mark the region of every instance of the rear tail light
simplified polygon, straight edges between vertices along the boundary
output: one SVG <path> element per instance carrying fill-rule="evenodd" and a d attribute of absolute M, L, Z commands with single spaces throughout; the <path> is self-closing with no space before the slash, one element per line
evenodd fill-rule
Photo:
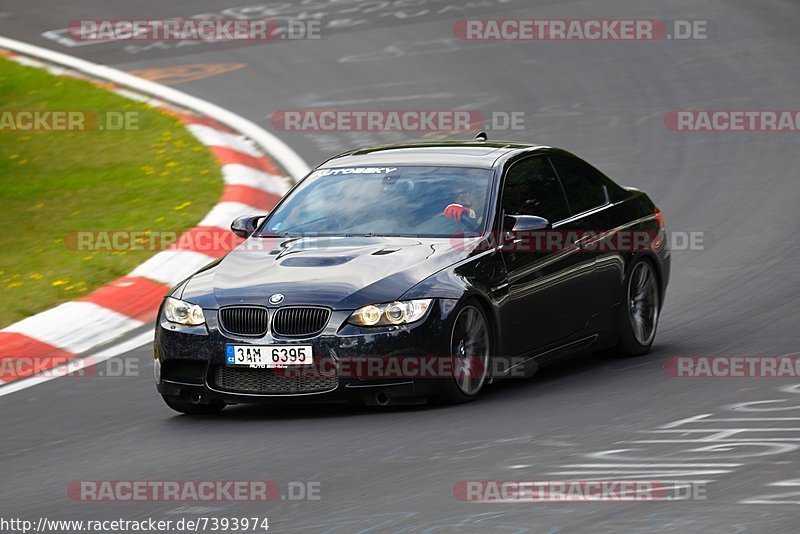
<path fill-rule="evenodd" d="M 659 227 L 659 230 L 664 230 L 664 226 L 663 215 L 660 209 L 659 208 L 655 208 L 655 210 L 654 214 Z"/>

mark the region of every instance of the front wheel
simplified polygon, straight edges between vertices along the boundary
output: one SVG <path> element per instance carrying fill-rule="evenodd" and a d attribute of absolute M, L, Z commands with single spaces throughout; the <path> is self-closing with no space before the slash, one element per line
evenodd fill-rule
<path fill-rule="evenodd" d="M 450 354 L 453 376 L 444 380 L 441 397 L 443 401 L 451 404 L 468 402 L 476 398 L 489 378 L 491 342 L 490 327 L 484 313 L 477 303 L 469 301 L 457 311 L 450 337 Z"/>
<path fill-rule="evenodd" d="M 658 324 L 660 308 L 660 298 L 657 277 L 652 263 L 645 259 L 639 259 L 633 264 L 625 282 L 625 298 L 619 319 L 619 341 L 616 349 L 622 356 L 637 356 L 646 354 L 650 349 L 654 340 Z"/>

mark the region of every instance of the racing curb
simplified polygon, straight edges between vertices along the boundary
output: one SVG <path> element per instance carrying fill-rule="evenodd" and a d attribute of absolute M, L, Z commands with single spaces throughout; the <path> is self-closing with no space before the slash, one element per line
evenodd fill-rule
<path fill-rule="evenodd" d="M 193 235 L 201 235 L 233 245 L 228 237 L 231 220 L 242 215 L 264 213 L 272 208 L 294 181 L 308 171 L 308 167 L 290 148 L 251 122 L 205 101 L 110 68 L 23 43 L 0 37 L 0 54 L 23 65 L 42 68 L 56 75 L 84 78 L 125 97 L 142 101 L 177 116 L 191 133 L 215 155 L 221 167 L 224 189 L 221 199 L 203 219 L 172 247 L 156 254 L 124 277 L 120 278 L 82 298 L 62 304 L 18 322 L 0 330 L 0 385 L 62 367 L 79 355 L 126 335 L 155 320 L 160 302 L 171 287 L 226 252 L 221 250 L 197 251 Z"/>

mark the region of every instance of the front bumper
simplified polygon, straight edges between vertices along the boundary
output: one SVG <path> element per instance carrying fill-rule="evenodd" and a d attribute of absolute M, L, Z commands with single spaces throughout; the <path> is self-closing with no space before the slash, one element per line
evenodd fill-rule
<path fill-rule="evenodd" d="M 161 315 L 156 327 L 154 355 L 158 391 L 164 396 L 185 398 L 203 402 L 222 400 L 227 403 L 278 403 L 355 401 L 370 404 L 417 402 L 437 393 L 441 385 L 440 377 L 422 373 L 415 377 L 404 372 L 383 374 L 387 366 L 371 365 L 375 360 L 441 358 L 449 354 L 449 332 L 451 317 L 456 301 L 437 299 L 423 320 L 412 325 L 398 327 L 360 328 L 346 323 L 352 311 L 334 311 L 326 328 L 322 333 L 312 338 L 290 339 L 267 335 L 257 339 L 232 336 L 219 329 L 216 310 L 204 310 L 206 324 L 199 327 L 186 327 L 167 322 Z M 308 368 L 296 367 L 287 370 L 259 369 L 225 366 L 226 344 L 249 345 L 312 345 L 315 365 Z"/>

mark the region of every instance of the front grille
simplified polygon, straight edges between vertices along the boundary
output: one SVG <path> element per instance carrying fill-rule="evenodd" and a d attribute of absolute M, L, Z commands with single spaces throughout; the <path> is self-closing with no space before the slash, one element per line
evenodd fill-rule
<path fill-rule="evenodd" d="M 264 308 L 249 306 L 242 306 L 240 307 L 228 307 L 219 309 L 219 320 L 222 327 L 228 332 L 237 335 L 258 337 L 266 334 L 268 326 L 268 311 Z"/>
<path fill-rule="evenodd" d="M 257 369 L 221 366 L 217 366 L 214 370 L 213 377 L 215 390 L 239 393 L 266 394 L 286 394 L 317 393 L 329 391 L 335 389 L 338 383 L 335 373 L 324 374 L 316 370 L 308 372 L 292 372 L 285 369 Z"/>
<path fill-rule="evenodd" d="M 272 324 L 272 330 L 275 334 L 286 337 L 307 337 L 316 335 L 323 331 L 327 324 L 331 314 L 330 310 L 324 308 L 302 307 L 285 307 L 277 310 L 274 314 Z"/>

